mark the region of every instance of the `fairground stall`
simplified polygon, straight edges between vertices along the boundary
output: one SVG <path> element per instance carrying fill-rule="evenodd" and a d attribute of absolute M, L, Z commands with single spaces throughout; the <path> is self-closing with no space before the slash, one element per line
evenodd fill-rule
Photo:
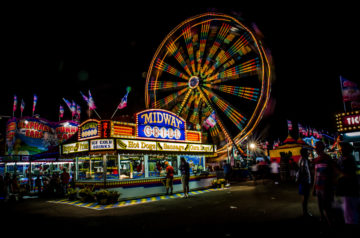
<path fill-rule="evenodd" d="M 61 158 L 73 159 L 75 163 L 75 179 L 77 188 L 88 186 L 98 188 L 105 188 L 119 191 L 122 198 L 136 197 L 154 194 L 160 194 L 165 192 L 164 180 L 165 176 L 165 160 L 174 167 L 175 172 L 174 181 L 174 191 L 182 191 L 179 167 L 181 156 L 189 162 L 191 175 L 190 180 L 190 189 L 209 187 L 214 176 L 205 171 L 206 166 L 205 161 L 206 156 L 213 156 L 216 151 L 216 146 L 209 144 L 203 144 L 201 132 L 188 130 L 184 119 L 171 112 L 159 109 L 149 109 L 136 114 L 136 123 L 122 122 L 118 121 L 89 119 L 79 126 L 77 141 L 61 144 Z"/>
<path fill-rule="evenodd" d="M 360 155 L 359 157 L 360 149 L 360 111 L 356 110 L 356 111 L 347 112 L 336 114 L 336 116 L 337 130 L 341 138 L 339 138 L 340 140 L 345 141 L 351 143 L 354 147 L 354 157 L 359 167 L 360 165 Z"/>
<path fill-rule="evenodd" d="M 18 118 L 14 117 L 7 122 L 6 131 L 5 155 L 0 156 L 0 174 L 4 176 L 7 172 L 11 177 L 16 176 L 20 185 L 29 185 L 34 188 L 34 181 L 39 175 L 43 182 L 46 177 L 50 177 L 56 174 L 60 174 L 64 168 L 72 175 L 74 171 L 74 161 L 67 159 L 59 159 L 58 146 L 77 133 L 79 122 L 70 120 L 57 122 L 52 122 L 42 118 L 34 117 L 22 117 Z"/>

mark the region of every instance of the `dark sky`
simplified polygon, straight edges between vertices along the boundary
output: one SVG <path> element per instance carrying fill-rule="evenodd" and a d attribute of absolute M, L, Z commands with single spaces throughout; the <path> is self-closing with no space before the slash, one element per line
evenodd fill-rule
<path fill-rule="evenodd" d="M 272 85 L 271 108 L 265 116 L 257 133 L 270 139 L 276 138 L 285 139 L 287 134 L 286 119 L 320 129 L 335 131 L 334 113 L 343 111 L 339 79 L 340 75 L 359 83 L 358 69 L 359 65 L 359 46 L 357 34 L 359 20 L 356 11 L 356 5 L 343 2 L 314 5 L 309 2 L 273 5 L 269 3 L 264 5 L 258 2 L 251 3 L 243 1 L 223 2 L 224 6 L 210 6 L 195 7 L 179 2 L 148 5 L 137 3 L 124 6 L 99 5 L 74 7 L 70 6 L 21 6 L 5 8 L 1 18 L 1 70 L 0 115 L 11 115 L 14 93 L 18 96 L 19 103 L 23 97 L 26 104 L 24 115 L 31 115 L 32 99 L 34 92 L 39 97 L 36 111 L 41 117 L 57 121 L 60 103 L 65 107 L 65 117 L 70 118 L 70 113 L 62 99 L 74 100 L 85 109 L 86 105 L 78 92 L 91 90 L 100 115 L 104 118 L 111 116 L 124 94 L 126 86 L 131 86 L 132 90 L 128 98 L 128 107 L 122 110 L 118 115 L 135 113 L 145 108 L 144 98 L 145 80 L 142 75 L 147 71 L 153 55 L 164 37 L 175 27 L 188 17 L 214 9 L 220 12 L 240 14 L 247 24 L 256 23 L 263 34 L 265 44 L 272 54 L 276 78 Z"/>

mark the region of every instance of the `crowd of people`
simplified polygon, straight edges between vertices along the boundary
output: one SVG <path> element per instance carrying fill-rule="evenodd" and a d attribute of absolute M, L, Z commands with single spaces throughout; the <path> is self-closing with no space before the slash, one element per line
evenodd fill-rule
<path fill-rule="evenodd" d="M 304 217 L 312 216 L 308 209 L 308 202 L 311 195 L 316 198 L 322 221 L 331 226 L 340 219 L 335 216 L 334 202 L 336 198 L 341 201 L 341 209 L 344 215 L 340 220 L 347 224 L 359 224 L 360 195 L 359 179 L 357 173 L 357 167 L 353 152 L 354 149 L 350 143 L 344 142 L 340 142 L 340 156 L 337 158 L 333 158 L 325 152 L 325 145 L 322 141 L 318 141 L 315 146 L 316 157 L 310 161 L 309 154 L 314 155 L 312 151 L 306 148 L 302 148 L 300 152 L 301 156 L 296 163 L 292 158 L 291 153 L 282 153 L 280 161 L 274 159 L 271 161 L 266 158 L 255 162 L 246 169 L 251 173 L 246 173 L 246 179 L 252 180 L 256 183 L 257 180 L 263 179 L 269 179 L 276 184 L 282 183 L 298 185 L 298 193 L 301 197 L 301 204 Z M 223 170 L 224 176 L 228 184 L 229 178 L 234 179 L 234 173 L 231 173 L 227 162 L 223 162 Z"/>
<path fill-rule="evenodd" d="M 30 182 L 22 185 L 21 186 L 18 177 L 15 172 L 14 174 L 6 173 L 5 176 L 0 175 L 0 200 L 5 202 L 9 201 L 17 200 L 21 199 L 24 194 L 31 194 L 36 193 L 40 196 L 47 196 L 49 197 L 54 196 L 59 197 L 64 196 L 67 192 L 67 190 L 73 181 L 74 180 L 70 180 L 70 174 L 64 168 L 62 173 L 55 172 L 51 175 L 46 173 L 41 175 L 39 174 L 35 176 L 34 183 Z M 34 181 L 30 176 L 28 181 Z"/>

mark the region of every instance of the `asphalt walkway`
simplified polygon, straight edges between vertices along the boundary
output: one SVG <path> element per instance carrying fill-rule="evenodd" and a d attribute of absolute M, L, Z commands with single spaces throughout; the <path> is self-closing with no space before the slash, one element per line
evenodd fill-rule
<path fill-rule="evenodd" d="M 232 184 L 229 189 L 220 189 L 198 192 L 191 195 L 189 199 L 181 199 L 178 193 L 168 197 L 163 196 L 152 198 L 142 198 L 125 201 L 123 205 L 118 204 L 98 209 L 88 209 L 83 206 L 92 206 L 96 204 L 81 204 L 76 205 L 76 201 L 71 205 L 52 199 L 29 199 L 13 204 L 2 204 L 1 209 L 2 225 L 3 231 L 9 231 L 14 235 L 21 235 L 47 237 L 57 235 L 65 237 L 79 236 L 104 237 L 122 236 L 139 237 L 256 237 L 334 237 L 359 237 L 359 226 L 346 226 L 341 223 L 341 213 L 337 213 L 338 218 L 335 226 L 330 228 L 319 221 L 319 214 L 315 197 L 310 197 L 309 208 L 314 217 L 302 218 L 301 198 L 298 194 L 298 190 L 296 184 L 275 184 L 271 181 L 259 181 L 255 186 L 253 182 Z"/>

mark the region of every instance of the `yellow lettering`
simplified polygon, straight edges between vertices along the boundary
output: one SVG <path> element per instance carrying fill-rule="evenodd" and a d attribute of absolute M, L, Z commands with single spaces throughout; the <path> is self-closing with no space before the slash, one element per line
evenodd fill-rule
<path fill-rule="evenodd" d="M 144 118 L 144 124 L 152 123 L 152 113 L 148 113 L 150 114 L 145 114 L 141 115 L 141 118 Z"/>
<path fill-rule="evenodd" d="M 171 119 L 170 115 L 169 115 L 165 113 L 163 115 L 165 124 L 170 125 L 170 121 Z"/>
<path fill-rule="evenodd" d="M 171 126 L 173 126 L 177 127 L 176 124 L 176 122 L 175 117 L 172 117 Z"/>
<path fill-rule="evenodd" d="M 176 127 L 180 129 L 180 124 L 182 124 L 182 121 L 180 119 L 176 118 L 177 122 L 177 124 L 178 126 Z"/>
<path fill-rule="evenodd" d="M 157 119 L 158 123 L 162 123 L 163 121 L 163 113 L 159 113 L 158 111 L 157 115 Z"/>

